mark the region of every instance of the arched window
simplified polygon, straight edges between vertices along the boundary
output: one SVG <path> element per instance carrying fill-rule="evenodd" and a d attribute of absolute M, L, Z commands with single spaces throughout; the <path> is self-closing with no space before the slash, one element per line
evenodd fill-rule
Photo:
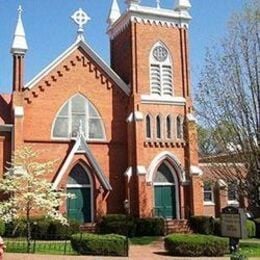
<path fill-rule="evenodd" d="M 162 136 L 161 135 L 161 119 L 159 115 L 156 117 L 156 136 L 159 140 Z"/>
<path fill-rule="evenodd" d="M 155 183 L 169 183 L 174 184 L 175 182 L 175 181 L 171 172 L 168 166 L 164 163 L 163 164 L 162 163 L 158 169 L 157 173 L 154 180 Z"/>
<path fill-rule="evenodd" d="M 170 115 L 169 114 L 166 118 L 166 136 L 168 139 L 172 138 L 172 120 Z"/>
<path fill-rule="evenodd" d="M 147 115 L 146 118 L 146 138 L 151 138 L 152 136 L 152 131 L 151 133 L 152 129 L 151 124 L 151 119 L 150 115 Z"/>
<path fill-rule="evenodd" d="M 151 93 L 152 95 L 167 96 L 172 96 L 173 94 L 173 86 L 172 65 L 171 56 L 168 50 L 165 46 L 165 45 L 160 42 L 157 42 L 153 47 L 150 54 L 150 81 Z"/>
<path fill-rule="evenodd" d="M 75 137 L 77 134 L 81 125 L 83 131 L 85 135 L 86 139 L 103 140 L 105 139 L 104 126 L 101 118 L 99 114 L 96 109 L 90 101 L 81 95 L 77 94 L 71 98 L 65 103 L 56 116 L 54 123 L 53 131 L 52 136 L 55 138 L 68 138 Z"/>
<path fill-rule="evenodd" d="M 91 185 L 89 177 L 86 172 L 84 168 L 79 164 L 77 164 L 73 169 L 68 178 L 67 186 L 68 185 Z"/>
<path fill-rule="evenodd" d="M 182 139 L 183 137 L 183 120 L 182 116 L 178 116 L 177 119 L 177 137 L 178 139 Z"/>

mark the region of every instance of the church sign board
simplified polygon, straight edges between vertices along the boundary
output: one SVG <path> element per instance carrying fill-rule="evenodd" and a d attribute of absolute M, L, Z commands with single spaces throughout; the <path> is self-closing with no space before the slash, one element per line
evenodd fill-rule
<path fill-rule="evenodd" d="M 232 207 L 227 207 L 222 210 L 221 219 L 221 233 L 223 237 L 238 238 L 245 238 L 247 237 L 246 224 L 246 215 L 244 209 Z"/>

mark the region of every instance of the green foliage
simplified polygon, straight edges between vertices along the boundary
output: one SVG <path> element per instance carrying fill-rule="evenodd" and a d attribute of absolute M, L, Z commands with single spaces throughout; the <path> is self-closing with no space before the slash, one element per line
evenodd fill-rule
<path fill-rule="evenodd" d="M 228 240 L 224 238 L 206 235 L 186 234 L 173 234 L 166 237 L 164 241 L 165 243 L 165 248 L 171 255 L 178 256 L 221 256 L 228 252 Z"/>
<path fill-rule="evenodd" d="M 0 236 L 3 236 L 5 232 L 5 224 L 1 219 L 0 221 Z"/>
<path fill-rule="evenodd" d="M 69 239 L 73 233 L 78 233 L 80 224 L 74 221 L 69 221 L 69 225 L 62 225 L 59 221 L 54 221 L 50 219 L 42 217 L 35 217 L 31 219 L 32 227 L 32 239 L 47 240 L 62 240 Z M 6 228 L 5 237 L 26 237 L 26 220 L 23 218 L 20 219 L 7 224 L 6 223 Z"/>
<path fill-rule="evenodd" d="M 245 256 L 239 253 L 234 253 L 236 254 L 233 254 L 230 256 L 230 260 L 245 260 L 249 259 Z"/>
<path fill-rule="evenodd" d="M 214 235 L 219 236 L 221 236 L 221 225 L 220 220 L 221 219 L 218 218 L 214 219 Z"/>
<path fill-rule="evenodd" d="M 161 218 L 145 218 L 141 219 L 136 219 L 136 232 L 135 236 L 163 236 L 164 234 L 164 220 Z"/>
<path fill-rule="evenodd" d="M 97 228 L 100 234 L 117 234 L 131 237 L 135 236 L 136 226 L 135 222 L 133 218 L 129 216 L 117 214 L 112 214 L 102 217 L 102 218 L 100 222 L 98 223 Z"/>
<path fill-rule="evenodd" d="M 258 219 L 254 219 L 254 222 L 256 226 L 256 237 L 259 238 L 260 238 L 260 218 L 256 218 Z"/>
<path fill-rule="evenodd" d="M 208 235 L 213 235 L 214 233 L 214 219 L 213 217 L 203 216 L 191 216 L 189 220 L 190 224 L 190 226 L 195 233 L 203 234 Z"/>
<path fill-rule="evenodd" d="M 100 235 L 84 233 L 85 234 L 75 234 L 71 236 L 71 242 L 72 248 L 80 254 L 85 255 L 93 255 L 114 256 L 127 256 L 128 254 L 128 240 L 123 236 L 113 234 L 109 235 Z"/>
<path fill-rule="evenodd" d="M 254 221 L 250 220 L 246 220 L 246 224 L 247 234 L 249 238 L 257 237 L 256 236 L 256 225 Z"/>

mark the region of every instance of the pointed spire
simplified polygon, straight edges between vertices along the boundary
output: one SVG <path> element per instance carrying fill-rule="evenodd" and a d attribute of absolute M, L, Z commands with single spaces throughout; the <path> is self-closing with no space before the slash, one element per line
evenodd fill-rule
<path fill-rule="evenodd" d="M 127 3 L 128 8 L 135 7 L 139 5 L 141 1 L 142 0 L 125 0 L 126 5 Z"/>
<path fill-rule="evenodd" d="M 191 7 L 191 4 L 189 0 L 176 0 L 176 3 L 175 10 L 181 11 L 179 10 L 184 10 L 188 11 Z"/>
<path fill-rule="evenodd" d="M 12 45 L 11 49 L 11 53 L 14 54 L 25 54 L 28 49 L 27 41 L 26 40 L 25 33 L 22 20 L 22 11 L 23 11 L 21 6 L 19 6 L 18 11 L 18 19 L 15 31 Z"/>
<path fill-rule="evenodd" d="M 109 16 L 107 20 L 107 22 L 109 25 L 110 27 L 121 15 L 120 9 L 118 3 L 118 1 L 117 0 L 113 0 L 110 10 Z"/>

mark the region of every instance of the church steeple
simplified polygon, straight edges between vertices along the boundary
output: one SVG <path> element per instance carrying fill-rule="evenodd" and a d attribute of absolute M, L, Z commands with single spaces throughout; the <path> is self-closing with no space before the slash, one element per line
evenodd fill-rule
<path fill-rule="evenodd" d="M 24 28 L 22 20 L 22 11 L 23 11 L 21 6 L 19 6 L 18 11 L 18 18 L 11 49 L 11 53 L 13 54 L 13 91 L 21 92 L 23 87 L 24 81 L 23 83 L 24 75 L 24 56 L 28 49 L 27 41 L 26 40 Z"/>
<path fill-rule="evenodd" d="M 111 26 L 121 15 L 120 9 L 118 3 L 118 1 L 117 0 L 113 0 L 110 10 L 109 15 L 107 21 L 108 25 Z"/>
<path fill-rule="evenodd" d="M 11 49 L 11 53 L 14 54 L 25 54 L 28 49 L 27 41 L 26 40 L 24 28 L 22 20 L 22 11 L 23 11 L 21 6 L 19 6 L 18 11 L 18 18 L 16 27 L 15 31 L 12 45 Z"/>

